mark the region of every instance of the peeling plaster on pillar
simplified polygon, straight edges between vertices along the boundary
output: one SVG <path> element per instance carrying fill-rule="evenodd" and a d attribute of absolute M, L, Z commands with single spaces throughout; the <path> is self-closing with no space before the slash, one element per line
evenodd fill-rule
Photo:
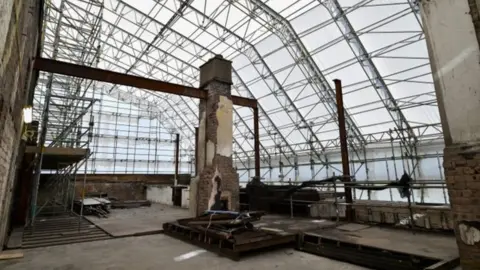
<path fill-rule="evenodd" d="M 480 49 L 471 15 L 468 0 L 443 0 L 439 1 L 421 1 L 421 8 L 423 23 L 425 31 L 425 37 L 427 42 L 434 83 L 446 145 L 454 143 L 466 143 L 480 140 L 480 118 L 476 114 L 480 107 L 480 86 L 478 82 L 478 74 L 480 74 Z"/>
<path fill-rule="evenodd" d="M 218 122 L 217 135 L 217 142 L 216 153 L 223 156 L 228 157 L 232 157 L 233 137 L 233 105 L 232 100 L 224 96 L 219 96 L 218 108 L 217 109 L 216 114 Z"/>
<path fill-rule="evenodd" d="M 209 139 L 206 145 L 206 164 L 207 166 L 211 166 L 213 164 L 213 160 L 215 155 L 215 144 L 211 141 Z M 218 144 L 217 147 L 218 149 Z"/>
<path fill-rule="evenodd" d="M 480 242 L 480 230 L 472 226 L 470 226 L 464 223 L 460 223 L 458 227 L 458 232 L 463 243 L 471 246 L 475 245 Z"/>
<path fill-rule="evenodd" d="M 200 178 L 200 176 L 198 175 L 192 179 L 190 183 L 189 198 L 189 214 L 194 217 L 197 216 L 198 206 L 197 201 L 198 185 Z"/>
<path fill-rule="evenodd" d="M 202 135 L 203 147 L 204 168 L 200 171 L 200 175 L 197 189 L 198 191 L 196 199 L 197 209 L 197 215 L 209 209 L 216 209 L 223 206 L 221 201 L 228 200 L 227 208 L 230 210 L 238 211 L 239 207 L 239 176 L 232 164 L 233 142 L 233 105 L 231 101 L 231 62 L 224 59 L 220 56 L 216 56 L 200 67 L 200 87 L 208 91 L 207 97 L 200 108 L 200 116 L 204 112 L 205 124 Z"/>
<path fill-rule="evenodd" d="M 219 173 L 218 168 L 216 168 L 213 176 L 211 179 L 212 188 L 210 194 L 208 204 L 208 210 L 212 210 L 211 209 L 215 202 L 215 195 L 216 195 L 218 191 L 217 187 L 217 183 L 215 183 L 215 178 L 218 176 L 221 180 L 222 178 L 220 172 Z"/>
<path fill-rule="evenodd" d="M 206 130 L 206 112 L 204 109 L 200 114 L 199 134 L 198 139 L 197 145 L 198 149 L 198 170 L 197 174 L 198 176 L 205 166 L 205 150 Z"/>

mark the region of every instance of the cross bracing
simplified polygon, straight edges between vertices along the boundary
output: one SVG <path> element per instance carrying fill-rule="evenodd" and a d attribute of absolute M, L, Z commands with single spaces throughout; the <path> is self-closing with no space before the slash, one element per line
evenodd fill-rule
<path fill-rule="evenodd" d="M 416 1 L 404 0 L 302 0 L 298 1 L 230 0 L 147 0 L 141 1 L 119 0 L 46 0 L 46 12 L 44 29 L 43 54 L 60 60 L 91 65 L 94 60 L 97 67 L 191 86 L 198 86 L 199 66 L 217 53 L 233 61 L 233 94 L 258 99 L 260 108 L 260 144 L 262 164 L 271 168 L 281 166 L 293 171 L 303 156 L 310 156 L 315 164 L 328 165 L 328 154 L 339 147 L 337 119 L 332 80 L 337 78 L 343 81 L 350 150 L 358 160 L 369 146 L 394 142 L 404 149 L 405 155 L 415 158 L 417 145 L 442 140 L 440 122 L 430 67 Z M 96 88 L 120 102 L 136 104 L 151 117 L 162 117 L 162 126 L 171 133 L 181 133 L 183 153 L 193 156 L 194 127 L 198 125 L 198 104 L 196 100 L 128 87 L 105 84 Z M 236 107 L 234 118 L 234 157 L 239 168 L 248 169 L 253 167 L 253 122 L 251 109 Z"/>

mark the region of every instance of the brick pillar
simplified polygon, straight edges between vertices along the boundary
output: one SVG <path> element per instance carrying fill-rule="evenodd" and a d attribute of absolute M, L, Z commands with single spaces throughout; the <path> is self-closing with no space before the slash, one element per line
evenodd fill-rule
<path fill-rule="evenodd" d="M 462 269 L 480 269 L 480 143 L 471 145 L 466 144 L 462 145 L 457 144 L 446 147 L 444 151 L 444 163 L 448 192 L 450 199 L 451 209 L 455 223 L 455 228 L 456 236 L 462 263 Z"/>
<path fill-rule="evenodd" d="M 427 42 L 436 93 L 445 141 L 444 158 L 444 166 L 453 219 L 462 268 L 463 270 L 480 269 L 480 116 L 480 85 L 478 77 L 480 73 L 480 64 L 479 33 L 478 28 L 479 22 L 477 0 L 431 0 L 421 2 L 421 10 L 424 30 Z"/>
<path fill-rule="evenodd" d="M 198 149 L 198 166 L 199 170 L 196 179 L 192 180 L 190 201 L 191 213 L 197 216 L 207 210 L 221 210 L 222 208 L 235 211 L 239 209 L 239 178 L 237 173 L 233 166 L 232 154 L 233 150 L 233 104 L 231 98 L 231 62 L 226 60 L 221 56 L 217 55 L 206 63 L 200 67 L 200 87 L 208 91 L 208 97 L 206 101 L 201 101 L 199 106 L 200 116 L 199 133 L 197 145 Z"/>

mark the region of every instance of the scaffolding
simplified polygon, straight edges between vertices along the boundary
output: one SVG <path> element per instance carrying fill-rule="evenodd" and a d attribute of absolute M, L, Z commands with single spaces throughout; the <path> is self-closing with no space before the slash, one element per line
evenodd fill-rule
<path fill-rule="evenodd" d="M 90 145 L 94 123 L 92 108 L 95 102 L 96 82 L 82 79 L 41 72 L 39 78 L 39 83 L 36 90 L 34 101 L 34 115 L 40 119 L 38 144 L 35 162 L 35 171 L 30 210 L 30 224 L 35 225 L 35 217 L 41 214 L 48 215 L 66 213 L 73 204 L 77 172 L 83 167 L 85 178 L 87 167 L 86 163 L 90 155 Z M 91 66 L 95 66 L 98 62 L 98 47 L 94 45 L 99 36 L 100 30 L 100 20 L 102 12 L 102 4 L 92 2 L 85 5 L 97 16 L 84 16 L 82 21 L 75 21 L 66 16 L 69 12 L 73 12 L 63 0 L 57 8 L 50 1 L 46 1 L 45 6 L 45 21 L 43 31 L 44 35 L 43 40 L 42 54 L 54 59 L 60 59 Z M 45 152 L 50 148 L 67 149 L 66 153 L 49 159 L 53 161 L 47 162 L 48 156 Z M 41 181 L 41 175 L 44 170 L 54 171 L 53 175 L 47 179 Z M 70 149 L 81 149 L 80 154 L 73 158 Z M 55 25 L 49 24 L 53 21 L 57 21 Z M 43 192 L 39 194 L 41 184 Z"/>
<path fill-rule="evenodd" d="M 35 167 L 34 183 L 31 198 L 29 221 L 33 226 L 38 215 L 60 215 L 73 213 L 74 201 L 82 197 L 79 215 L 83 215 L 83 199 L 85 195 L 87 174 L 110 173 L 135 173 L 150 174 L 173 173 L 175 160 L 175 146 L 178 127 L 172 124 L 158 104 L 138 96 L 134 99 L 131 92 L 122 87 L 79 78 L 50 73 L 40 72 L 34 99 L 34 118 L 39 120 L 39 135 Z M 100 42 L 102 38 L 102 19 L 104 11 L 103 1 L 76 2 L 62 1 L 45 1 L 44 33 L 42 51 L 42 57 L 93 67 L 97 66 L 103 51 Z M 192 173 L 194 160 L 194 148 L 183 145 L 180 155 L 180 173 Z M 48 149 L 66 150 L 52 162 Z M 182 133 L 179 141 L 184 142 Z M 69 153 L 76 153 L 73 159 Z"/>
<path fill-rule="evenodd" d="M 381 0 L 357 1 L 318 1 L 302 0 L 290 5 L 287 1 L 260 1 L 252 0 L 208 2 L 203 0 L 182 2 L 145 0 L 140 3 L 128 0 L 91 1 L 73 0 L 53 0 L 46 3 L 45 34 L 43 46 L 44 57 L 196 87 L 199 74 L 198 67 L 215 54 L 221 54 L 233 62 L 233 94 L 258 99 L 260 116 L 261 177 L 268 181 L 304 181 L 341 173 L 338 131 L 331 80 L 336 78 L 344 81 L 344 99 L 348 116 L 347 125 L 352 172 L 357 180 L 394 179 L 405 170 L 416 180 L 444 178 L 436 163 L 442 161 L 442 133 L 422 26 L 418 20 L 418 4 L 414 1 L 400 1 L 386 4 Z M 92 155 L 85 161 L 86 173 L 173 173 L 174 134 L 179 133 L 181 138 L 180 172 L 193 174 L 194 154 L 194 127 L 199 124 L 197 103 L 191 99 L 116 85 L 92 82 L 54 75 L 51 83 L 58 88 L 62 82 L 69 90 L 80 81 L 87 98 L 97 99 L 86 114 L 92 114 L 94 123 L 89 148 Z M 253 132 L 251 110 L 236 107 L 234 111 L 234 161 L 243 182 L 253 176 Z M 50 75 L 42 73 L 38 88 L 47 93 Z M 63 130 L 48 130 L 51 139 L 61 134 Z M 73 127 L 64 140 L 75 140 Z M 88 106 L 87 102 L 78 106 L 78 114 Z M 42 112 L 37 105 L 37 118 L 42 118 Z M 37 104 L 44 104 L 45 94 L 41 99 Z"/>

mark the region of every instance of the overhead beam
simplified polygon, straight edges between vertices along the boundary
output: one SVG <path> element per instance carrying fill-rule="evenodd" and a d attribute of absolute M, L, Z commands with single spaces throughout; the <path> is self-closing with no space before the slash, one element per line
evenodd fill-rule
<path fill-rule="evenodd" d="M 98 81 L 134 87 L 160 92 L 194 98 L 201 99 L 207 99 L 207 91 L 202 89 L 151 79 L 138 76 L 131 75 L 80 65 L 50 59 L 40 58 L 35 58 L 33 68 L 37 70 L 42 71 L 88 79 Z M 234 105 L 252 108 L 257 108 L 257 100 L 236 96 L 232 96 L 232 101 Z"/>

